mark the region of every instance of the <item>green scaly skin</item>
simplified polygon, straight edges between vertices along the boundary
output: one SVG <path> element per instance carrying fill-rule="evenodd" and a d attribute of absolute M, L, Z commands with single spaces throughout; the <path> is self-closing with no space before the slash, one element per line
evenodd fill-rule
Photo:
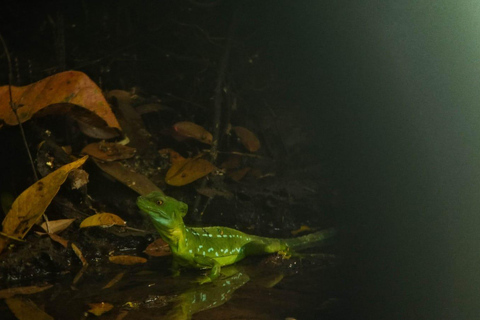
<path fill-rule="evenodd" d="M 138 197 L 137 204 L 140 209 L 150 216 L 155 227 L 164 241 L 169 244 L 173 257 L 173 268 L 175 275 L 179 275 L 179 267 L 184 267 L 202 269 L 211 269 L 209 275 L 198 280 L 202 283 L 210 282 L 218 277 L 222 266 L 229 265 L 241 260 L 247 256 L 267 254 L 281 252 L 291 252 L 296 249 L 303 249 L 321 244 L 325 239 L 330 238 L 335 232 L 332 228 L 300 237 L 288 239 L 269 238 L 250 235 L 228 227 L 213 227 L 197 228 L 184 226 L 183 218 L 188 210 L 188 206 L 184 203 L 158 192 L 153 192 L 145 196 Z"/>

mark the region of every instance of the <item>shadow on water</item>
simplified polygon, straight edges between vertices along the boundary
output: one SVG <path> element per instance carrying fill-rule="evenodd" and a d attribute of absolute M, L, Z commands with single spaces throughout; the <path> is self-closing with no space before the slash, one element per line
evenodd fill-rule
<path fill-rule="evenodd" d="M 55 319 L 81 319 L 93 317 L 88 312 L 90 304 L 104 302 L 113 305 L 113 309 L 101 315 L 103 319 L 264 319 L 333 319 L 341 303 L 338 299 L 338 274 L 332 260 L 313 256 L 303 259 L 293 258 L 285 260 L 276 255 L 265 258 L 252 258 L 233 266 L 222 268 L 222 276 L 212 283 L 200 285 L 193 281 L 198 277 L 199 271 L 187 272 L 176 278 L 171 277 L 165 259 L 152 260 L 144 267 L 135 267 L 121 276 L 123 272 L 116 267 L 106 271 L 88 270 L 74 288 L 72 284 L 73 277 L 66 277 L 57 281 L 51 281 L 53 287 L 40 293 L 22 296 L 22 299 L 39 308 Z M 16 319 L 5 302 L 1 302 L 0 309 L 3 319 Z M 120 279 L 110 287 L 104 288 L 114 278 Z M 40 317 L 33 311 L 27 311 L 36 319 Z"/>

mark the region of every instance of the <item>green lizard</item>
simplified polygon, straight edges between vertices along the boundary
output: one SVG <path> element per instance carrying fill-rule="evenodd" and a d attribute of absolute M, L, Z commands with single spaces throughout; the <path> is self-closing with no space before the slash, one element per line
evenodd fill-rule
<path fill-rule="evenodd" d="M 247 234 L 231 228 L 223 227 L 186 227 L 183 220 L 188 210 L 187 204 L 158 192 L 153 192 L 145 196 L 138 197 L 137 204 L 142 211 L 149 215 L 163 240 L 169 244 L 173 257 L 173 268 L 175 275 L 179 275 L 179 267 L 186 267 L 204 269 L 211 268 L 209 275 L 199 280 L 200 283 L 210 282 L 218 277 L 222 266 L 230 265 L 248 256 L 290 251 L 294 249 L 302 249 L 320 244 L 324 240 L 330 237 L 336 232 L 332 229 L 328 229 L 300 237 L 288 239 L 280 239 L 261 237 Z"/>

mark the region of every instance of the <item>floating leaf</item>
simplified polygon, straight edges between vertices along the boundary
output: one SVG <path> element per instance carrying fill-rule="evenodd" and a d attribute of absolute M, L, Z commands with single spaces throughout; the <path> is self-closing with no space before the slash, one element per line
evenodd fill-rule
<path fill-rule="evenodd" d="M 54 318 L 49 315 L 42 310 L 31 300 L 27 298 L 19 297 L 14 297 L 4 300 L 10 309 L 17 319 L 24 320 L 54 320 Z"/>
<path fill-rule="evenodd" d="M 302 225 L 300 228 L 292 231 L 291 230 L 291 234 L 295 236 L 301 233 L 309 231 L 313 231 L 313 229 L 306 225 Z"/>
<path fill-rule="evenodd" d="M 14 202 L 9 212 L 2 223 L 3 228 L 2 232 L 10 236 L 22 239 L 30 229 L 40 218 L 48 206 L 71 171 L 81 166 L 86 160 L 88 156 L 82 158 L 61 167 L 43 178 L 25 190 Z M 2 252 L 9 240 L 0 236 L 0 252 Z"/>
<path fill-rule="evenodd" d="M 13 101 L 18 107 L 17 112 L 21 122 L 27 121 L 40 110 L 50 105 L 67 103 L 72 104 L 88 109 L 104 120 L 109 127 L 121 129 L 119 124 L 103 95 L 100 89 L 86 74 L 76 71 L 68 71 L 53 75 L 30 85 L 19 87 L 11 86 L 12 91 Z M 8 125 L 17 125 L 18 123 L 10 106 L 9 89 L 7 85 L 0 87 L 0 119 Z"/>
<path fill-rule="evenodd" d="M 240 141 L 248 151 L 252 152 L 256 152 L 260 147 L 260 142 L 259 140 L 254 133 L 244 127 L 237 126 L 232 128 L 235 132 Z"/>
<path fill-rule="evenodd" d="M 127 159 L 131 158 L 135 155 L 136 149 L 116 143 L 102 141 L 97 143 L 92 143 L 84 147 L 81 152 L 83 154 L 87 154 L 97 159 L 105 161 L 111 161 Z"/>
<path fill-rule="evenodd" d="M 9 288 L 1 290 L 0 291 L 0 299 L 4 299 L 12 297 L 16 295 L 27 295 L 36 293 L 41 292 L 50 288 L 54 286 L 52 285 L 47 285 L 43 286 L 35 286 L 19 287 Z"/>
<path fill-rule="evenodd" d="M 197 140 L 203 143 L 210 144 L 212 143 L 213 138 L 212 134 L 202 127 L 194 123 L 186 121 L 181 122 L 177 122 L 173 127 L 174 132 L 176 136 L 187 138 L 192 138 Z"/>
<path fill-rule="evenodd" d="M 211 163 L 206 160 L 198 158 L 187 158 L 187 159 L 173 163 L 172 165 L 166 174 L 165 180 L 167 184 L 175 186 L 182 186 L 190 183 L 196 180 L 205 176 L 214 170 L 216 168 Z"/>
<path fill-rule="evenodd" d="M 53 234 L 56 233 L 60 232 L 66 229 L 76 219 L 59 219 L 61 220 L 48 221 L 48 229 L 47 226 L 47 222 L 43 223 L 39 226 L 47 232 L 49 232 Z"/>
<path fill-rule="evenodd" d="M 90 309 L 87 311 L 97 316 L 99 316 L 113 309 L 113 305 L 109 303 L 102 302 L 100 303 L 90 303 L 89 305 Z"/>
<path fill-rule="evenodd" d="M 118 255 L 116 256 L 111 256 L 109 257 L 109 261 L 116 264 L 125 265 L 133 265 L 137 264 L 146 263 L 147 261 L 148 260 L 142 257 L 125 255 Z"/>
<path fill-rule="evenodd" d="M 80 223 L 80 228 L 93 227 L 95 226 L 108 227 L 115 225 L 123 226 L 127 224 L 126 223 L 123 219 L 116 215 L 111 213 L 100 213 L 93 215 L 83 220 L 81 224 Z"/>
<path fill-rule="evenodd" d="M 162 192 L 162 190 L 158 187 L 145 176 L 130 169 L 126 167 L 121 163 L 117 162 L 104 162 L 98 161 L 94 159 L 94 161 L 100 169 L 128 187 L 135 191 L 141 195 L 146 195 L 153 191 L 157 191 Z"/>
<path fill-rule="evenodd" d="M 147 247 L 144 251 L 144 253 L 150 256 L 164 256 L 171 255 L 171 251 L 170 247 L 163 239 L 159 238 L 147 246 Z"/>

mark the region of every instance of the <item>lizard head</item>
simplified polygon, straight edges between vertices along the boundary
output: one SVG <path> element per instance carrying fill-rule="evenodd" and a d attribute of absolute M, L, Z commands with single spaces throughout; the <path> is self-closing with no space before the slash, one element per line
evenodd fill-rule
<path fill-rule="evenodd" d="M 157 230 L 161 231 L 165 231 L 179 228 L 177 227 L 183 226 L 183 218 L 186 214 L 188 210 L 187 204 L 167 196 L 160 192 L 152 192 L 145 196 L 141 196 L 137 198 L 137 206 L 144 212 L 150 216 Z"/>

